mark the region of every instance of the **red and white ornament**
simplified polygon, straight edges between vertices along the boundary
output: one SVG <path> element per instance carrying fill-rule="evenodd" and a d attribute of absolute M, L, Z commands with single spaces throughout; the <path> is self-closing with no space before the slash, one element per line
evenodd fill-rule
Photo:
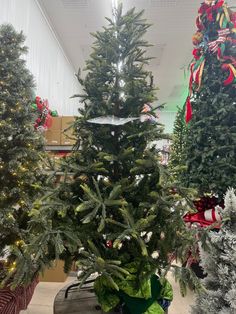
<path fill-rule="evenodd" d="M 204 216 L 206 221 L 221 222 L 222 218 L 221 219 L 220 208 L 221 207 L 217 206 L 215 208 L 204 211 Z"/>

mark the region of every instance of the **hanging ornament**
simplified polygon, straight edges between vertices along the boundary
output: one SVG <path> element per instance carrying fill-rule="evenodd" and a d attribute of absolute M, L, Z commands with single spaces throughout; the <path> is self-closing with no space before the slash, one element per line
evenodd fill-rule
<path fill-rule="evenodd" d="M 144 104 L 143 108 L 142 109 L 141 113 L 147 113 L 153 110 L 152 109 L 152 108 L 150 104 Z"/>
<path fill-rule="evenodd" d="M 87 181 L 88 183 L 88 176 L 86 175 L 80 175 L 79 178 L 80 180 L 86 183 Z"/>
<path fill-rule="evenodd" d="M 109 248 L 113 248 L 113 242 L 111 240 L 107 240 L 106 243 L 106 247 Z"/>
<path fill-rule="evenodd" d="M 54 111 L 50 111 L 50 115 L 53 117 L 58 117 L 58 113 L 57 110 L 52 110 Z"/>
<path fill-rule="evenodd" d="M 36 96 L 35 101 L 36 105 L 38 110 L 41 111 L 43 110 L 43 102 L 41 98 L 42 97 Z"/>
<path fill-rule="evenodd" d="M 202 32 L 198 31 L 193 35 L 192 39 L 193 45 L 197 46 L 201 43 L 203 39 L 203 35 Z"/>
<path fill-rule="evenodd" d="M 201 49 L 199 48 L 194 48 L 192 52 L 193 55 L 195 60 L 199 60 L 202 54 Z"/>
<path fill-rule="evenodd" d="M 190 98 L 188 95 L 186 102 L 186 113 L 185 118 L 187 124 L 192 118 L 192 110 Z"/>
<path fill-rule="evenodd" d="M 16 246 L 21 247 L 26 244 L 25 243 L 23 240 L 17 240 L 15 243 Z"/>
<path fill-rule="evenodd" d="M 165 239 L 165 233 L 162 231 L 160 234 L 160 239 L 163 240 Z"/>
<path fill-rule="evenodd" d="M 151 105 L 147 103 L 146 105 L 145 103 L 141 111 L 140 121 L 142 122 L 146 122 L 147 121 L 151 123 L 156 124 L 158 122 L 158 118 L 159 118 L 157 114 L 155 112 Z"/>
<path fill-rule="evenodd" d="M 160 254 L 158 251 L 154 251 L 151 255 L 152 258 L 154 259 L 158 259 L 158 258 Z"/>

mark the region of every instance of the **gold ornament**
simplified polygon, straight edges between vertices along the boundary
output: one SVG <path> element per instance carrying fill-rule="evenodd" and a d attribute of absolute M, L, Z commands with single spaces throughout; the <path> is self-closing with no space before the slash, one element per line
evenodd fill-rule
<path fill-rule="evenodd" d="M 80 175 L 79 178 L 82 182 L 88 182 L 88 176 L 84 175 Z"/>
<path fill-rule="evenodd" d="M 193 44 L 197 46 L 199 44 L 200 44 L 203 38 L 203 34 L 202 33 L 198 31 L 199 32 L 197 32 L 193 35 L 192 40 Z"/>
<path fill-rule="evenodd" d="M 16 246 L 22 246 L 26 243 L 22 240 L 19 240 L 15 242 Z"/>

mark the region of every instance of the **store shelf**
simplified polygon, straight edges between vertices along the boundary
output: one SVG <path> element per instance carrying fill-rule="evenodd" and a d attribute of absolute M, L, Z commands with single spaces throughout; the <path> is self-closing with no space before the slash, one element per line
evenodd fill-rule
<path fill-rule="evenodd" d="M 45 150 L 48 151 L 71 151 L 73 147 L 74 146 L 68 146 L 64 145 L 66 146 L 60 145 L 48 145 L 50 146 L 45 146 Z"/>

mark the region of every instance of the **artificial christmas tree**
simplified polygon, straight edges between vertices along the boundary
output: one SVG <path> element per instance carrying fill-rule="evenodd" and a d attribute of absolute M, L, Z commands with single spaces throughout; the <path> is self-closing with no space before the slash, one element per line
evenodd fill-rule
<path fill-rule="evenodd" d="M 236 15 L 223 0 L 217 1 L 205 1 L 200 8 L 196 23 L 197 27 L 197 31 L 193 37 L 193 41 L 195 48 L 193 51 L 194 60 L 191 66 L 191 75 L 190 79 L 188 103 L 186 115 L 186 120 L 189 121 L 188 126 L 188 133 L 186 139 L 186 156 L 187 172 L 186 179 L 188 186 L 194 186 L 199 190 L 200 194 L 207 193 L 216 193 L 221 199 L 228 186 L 234 186 L 236 178 L 236 161 L 235 157 L 236 149 L 235 124 L 236 116 L 236 104 L 235 100 L 236 94 L 236 35 L 235 31 L 236 23 Z"/>
<path fill-rule="evenodd" d="M 189 226 L 194 227 L 205 227 L 214 224 L 212 228 L 219 229 L 221 217 L 218 211 L 218 206 L 223 207 L 223 196 L 228 186 L 234 186 L 236 177 L 235 146 L 235 106 L 236 86 L 235 82 L 236 72 L 236 37 L 235 33 L 236 21 L 236 15 L 223 0 L 211 1 L 205 0 L 201 5 L 198 12 L 198 16 L 196 20 L 197 31 L 193 37 L 193 43 L 195 47 L 193 50 L 193 61 L 190 66 L 190 70 L 189 95 L 186 101 L 186 115 L 187 129 L 185 149 L 185 163 L 187 167 L 186 176 L 181 178 L 182 182 L 188 186 L 194 187 L 198 192 L 200 198 L 194 202 L 197 212 L 185 215 L 184 219 Z"/>
<path fill-rule="evenodd" d="M 211 313 L 232 314 L 236 313 L 236 232 L 236 198 L 234 189 L 229 189 L 226 194 L 225 199 L 225 208 L 222 212 L 223 220 L 223 224 L 219 232 L 209 232 L 203 249 L 201 249 L 201 263 L 207 275 L 207 277 L 202 281 L 205 288 L 202 292 L 196 299 L 196 304 L 193 309 L 192 313 L 197 314 L 209 314 Z"/>
<path fill-rule="evenodd" d="M 42 148 L 43 141 L 40 135 L 33 130 L 34 118 L 31 108 L 34 83 L 33 78 L 26 67 L 25 60 L 20 57 L 28 51 L 24 44 L 24 37 L 22 33 L 17 33 L 11 25 L 1 25 L 0 30 L 0 107 L 0 204 L 0 256 L 4 255 L 10 257 L 9 263 L 0 268 L 0 278 L 4 279 L 6 274 L 5 269 L 9 270 L 9 274 L 18 273 L 17 284 L 21 283 L 20 266 L 15 262 L 16 256 L 11 254 L 15 249 L 19 253 L 27 240 L 27 236 L 26 231 L 29 218 L 28 214 L 33 202 L 38 195 L 41 179 L 43 178 L 41 168 L 39 163 L 40 159 L 39 153 Z M 25 272 L 30 271 L 25 269 Z"/>
<path fill-rule="evenodd" d="M 185 106 L 183 107 L 178 107 L 178 109 L 175 120 L 171 147 L 171 151 L 170 158 L 169 167 L 175 178 L 181 182 L 185 176 L 186 168 L 185 163 L 186 159 L 185 154 L 186 137 L 187 129 L 185 119 Z"/>
<path fill-rule="evenodd" d="M 97 273 L 94 288 L 103 310 L 108 311 L 120 303 L 125 302 L 125 313 L 162 313 L 172 298 L 171 289 L 165 278 L 159 279 L 155 274 L 160 275 L 169 268 L 174 257 L 184 257 L 189 247 L 190 236 L 181 218 L 183 213 L 181 204 L 178 200 L 178 190 L 169 183 L 168 176 L 160 166 L 158 153 L 154 141 L 165 137 L 162 126 L 158 123 L 151 103 L 156 100 L 152 74 L 143 68 L 150 58 L 145 56 L 146 48 L 150 45 L 142 38 L 149 26 L 142 17 L 143 12 L 137 13 L 132 9 L 123 16 L 121 5 L 115 13 L 113 20 L 108 19 L 109 24 L 103 31 L 94 34 L 96 40 L 93 46 L 93 51 L 87 63 L 86 69 L 87 73 L 84 79 L 78 73 L 78 79 L 82 86 L 84 93 L 79 96 L 84 106 L 79 110 L 80 114 L 75 123 L 74 134 L 77 138 L 77 142 L 71 155 L 64 166 L 65 173 L 73 174 L 68 183 L 66 178 L 56 190 L 49 193 L 48 198 L 41 200 L 32 212 L 34 222 L 41 226 L 40 237 L 35 233 L 35 242 L 40 244 L 39 255 L 42 247 L 48 247 L 45 233 L 51 239 L 54 229 L 61 230 L 66 227 L 72 236 L 70 240 L 51 241 L 48 252 L 59 246 L 60 257 L 68 261 L 77 258 L 79 267 L 82 271 L 79 277 L 81 286 L 91 274 Z"/>

